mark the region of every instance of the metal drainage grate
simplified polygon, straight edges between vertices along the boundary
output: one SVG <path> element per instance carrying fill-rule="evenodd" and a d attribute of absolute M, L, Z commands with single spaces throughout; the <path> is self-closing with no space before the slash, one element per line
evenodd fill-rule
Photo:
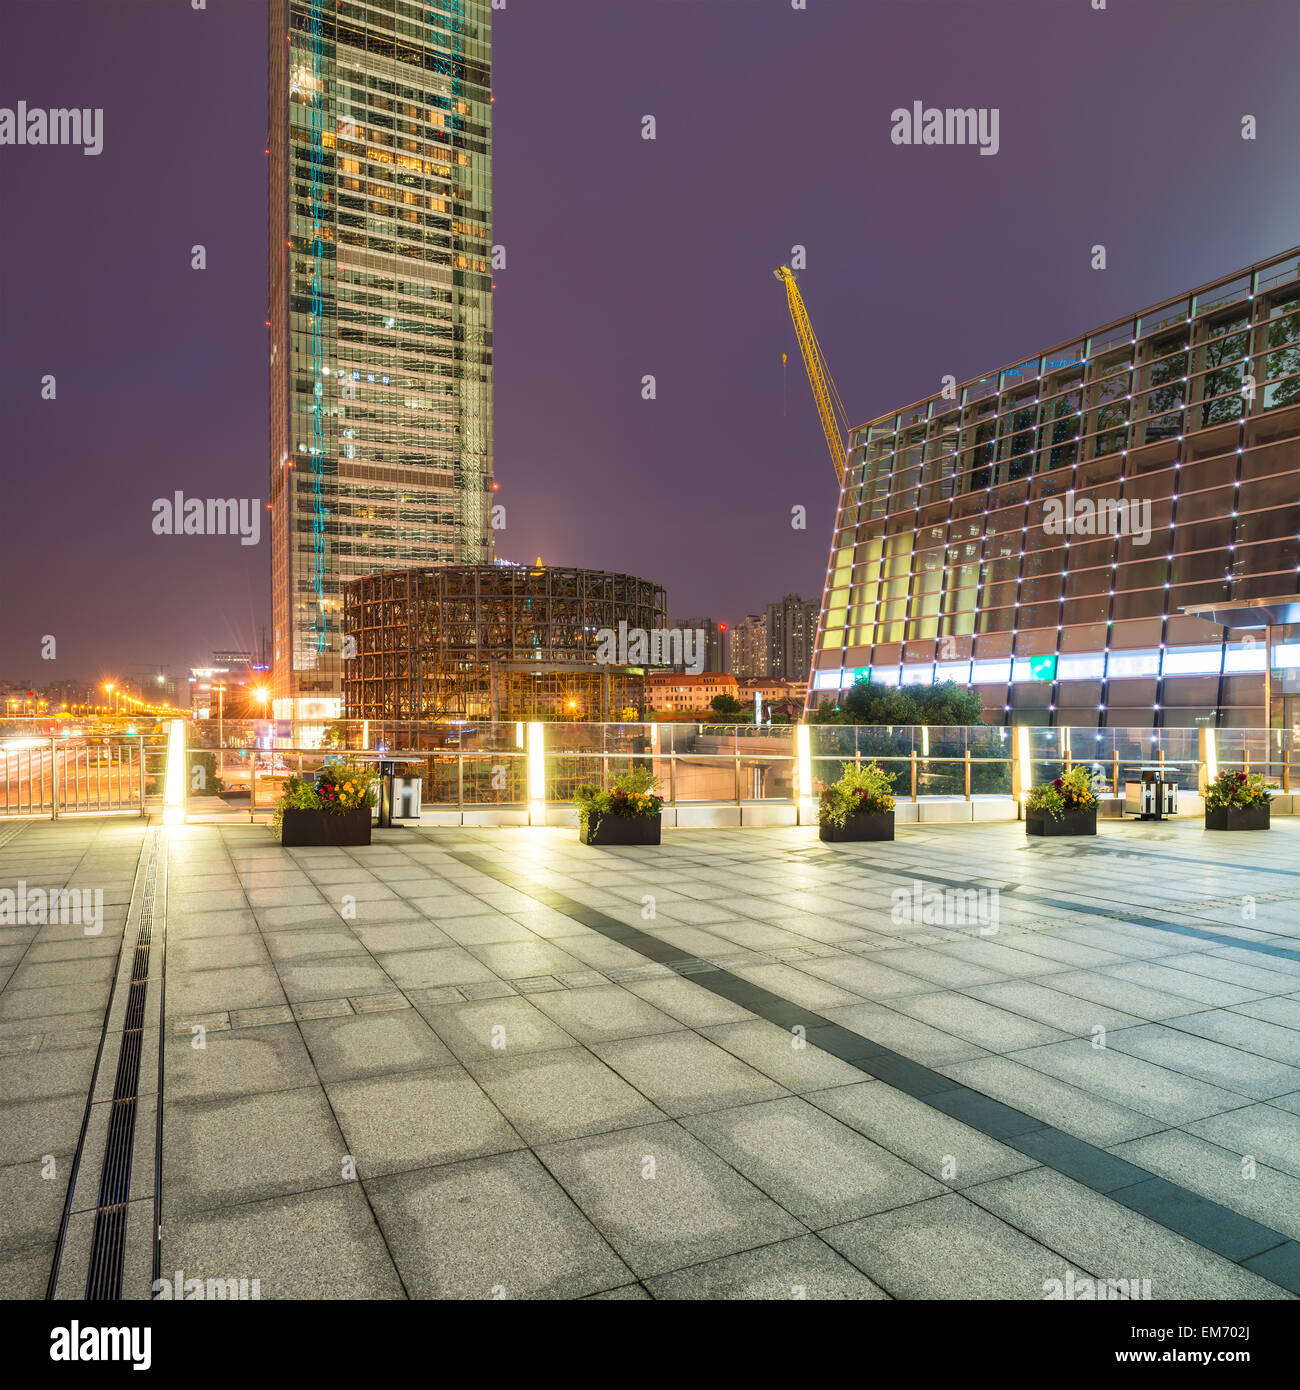
<path fill-rule="evenodd" d="M 132 1157 L 137 1113 L 137 1101 L 151 945 L 158 854 L 156 837 L 151 844 L 130 980 L 92 1236 L 85 1295 L 87 1300 L 117 1300 L 121 1298 Z"/>

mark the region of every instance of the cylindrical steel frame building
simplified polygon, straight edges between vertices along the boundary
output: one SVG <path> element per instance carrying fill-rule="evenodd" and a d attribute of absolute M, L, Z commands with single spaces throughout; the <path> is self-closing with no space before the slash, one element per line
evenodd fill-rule
<path fill-rule="evenodd" d="M 644 711 L 643 668 L 602 659 L 611 632 L 662 629 L 666 622 L 666 592 L 662 586 L 624 574 L 549 566 L 457 565 L 386 571 L 349 582 L 344 592 L 344 705 L 346 718 L 386 720 L 452 719 L 573 721 L 639 719 Z"/>

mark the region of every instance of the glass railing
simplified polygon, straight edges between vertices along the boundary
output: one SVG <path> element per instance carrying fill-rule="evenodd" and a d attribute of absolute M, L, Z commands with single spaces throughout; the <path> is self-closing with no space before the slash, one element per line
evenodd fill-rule
<path fill-rule="evenodd" d="M 50 734 L 51 720 L 39 716 L 33 719 L 0 719 L 0 818 L 42 816 L 128 814 L 139 816 L 161 807 L 166 767 L 166 735 L 150 721 L 115 721 L 67 725 Z"/>
<path fill-rule="evenodd" d="M 605 787 L 633 765 L 650 768 L 668 805 L 779 804 L 814 797 L 848 766 L 874 761 L 890 774 L 898 799 L 1009 797 L 1078 765 L 1088 766 L 1106 791 L 1119 796 L 1143 768 L 1157 767 L 1187 791 L 1196 791 L 1206 775 L 1225 770 L 1260 773 L 1272 787 L 1289 792 L 1300 767 L 1290 731 L 1254 729 L 1118 729 L 809 725 L 760 726 L 693 723 L 338 722 L 295 725 L 268 720 L 186 720 L 185 792 L 189 814 L 267 813 L 291 775 L 311 779 L 327 762 L 354 754 L 372 762 L 385 754 L 403 761 L 408 775 L 421 777 L 421 803 L 432 809 L 472 811 L 568 804 L 583 783 Z M 54 735 L 37 731 L 38 721 L 0 720 L 0 816 L 148 810 L 162 794 L 167 724 L 107 720 Z"/>

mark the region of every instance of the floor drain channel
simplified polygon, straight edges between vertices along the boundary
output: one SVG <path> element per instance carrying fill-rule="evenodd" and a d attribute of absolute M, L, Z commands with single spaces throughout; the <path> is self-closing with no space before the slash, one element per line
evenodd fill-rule
<path fill-rule="evenodd" d="M 115 1300 L 121 1297 L 132 1156 L 137 1115 L 138 1091 L 151 947 L 158 844 L 156 837 L 151 845 L 140 914 L 120 1048 L 95 1214 L 85 1296 L 87 1300 Z"/>

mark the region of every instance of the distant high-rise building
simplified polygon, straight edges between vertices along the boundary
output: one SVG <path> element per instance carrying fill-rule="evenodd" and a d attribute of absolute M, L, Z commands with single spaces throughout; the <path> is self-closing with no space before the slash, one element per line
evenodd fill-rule
<path fill-rule="evenodd" d="M 792 593 L 786 595 L 778 602 L 768 604 L 763 615 L 750 615 L 733 628 L 731 670 L 738 680 L 751 681 L 772 679 L 805 683 L 811 666 L 818 616 L 818 605 Z"/>
<path fill-rule="evenodd" d="M 732 629 L 730 671 L 739 680 L 752 680 L 765 678 L 768 674 L 767 623 L 764 615 L 749 615 Z"/>
<path fill-rule="evenodd" d="M 807 680 L 812 663 L 819 611 L 818 603 L 803 600 L 798 594 L 788 593 L 778 602 L 766 605 L 766 626 L 768 665 L 765 676 L 803 682 Z"/>
<path fill-rule="evenodd" d="M 372 0 L 343 6 L 326 0 L 269 0 L 269 316 L 274 698 L 277 717 L 332 717 L 338 713 L 346 659 L 341 627 L 343 584 L 370 573 L 404 567 L 491 562 L 492 408 L 490 0 Z"/>
<path fill-rule="evenodd" d="M 726 670 L 726 649 L 727 625 L 710 618 L 678 618 L 671 621 L 670 626 L 685 631 L 704 633 L 704 663 L 701 670 L 708 672 L 722 672 Z"/>

